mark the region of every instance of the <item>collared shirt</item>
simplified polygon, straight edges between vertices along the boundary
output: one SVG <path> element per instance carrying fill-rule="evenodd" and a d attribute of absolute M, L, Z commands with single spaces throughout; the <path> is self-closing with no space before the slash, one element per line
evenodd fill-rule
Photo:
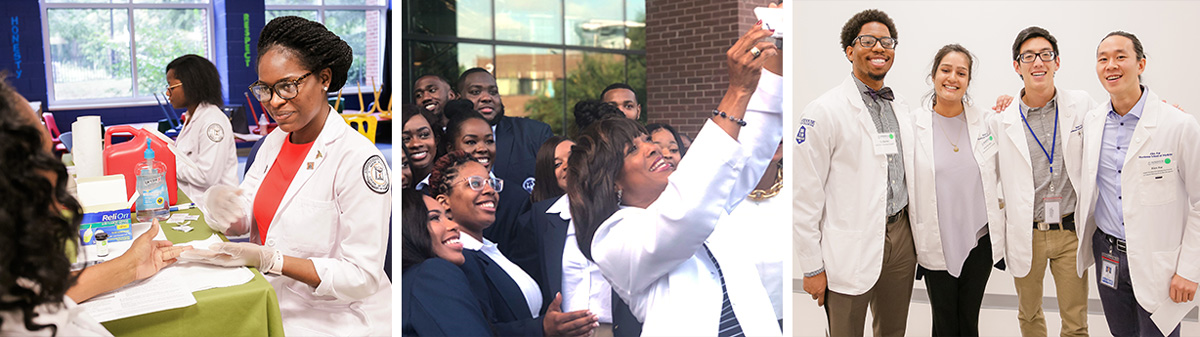
<path fill-rule="evenodd" d="M 464 233 L 460 238 L 460 242 L 465 249 L 480 251 L 490 258 L 506 272 L 520 288 L 523 294 L 533 318 L 539 317 L 539 312 L 543 301 L 539 286 L 534 279 L 518 266 L 513 263 L 500 252 L 496 244 L 485 238 L 483 242 L 481 242 L 472 236 Z"/>
<path fill-rule="evenodd" d="M 429 180 L 431 175 L 426 175 L 425 178 L 420 181 L 414 185 L 414 189 L 425 194 L 431 194 L 431 192 Z"/>
<path fill-rule="evenodd" d="M 586 258 L 578 247 L 574 225 L 568 225 L 562 259 L 562 299 L 561 308 L 563 312 L 568 312 L 580 310 L 589 310 L 598 317 L 600 323 L 612 323 L 612 289 L 596 264 Z M 546 214 L 556 214 L 564 220 L 570 221 L 571 217 L 568 198 L 564 195 L 547 209 Z"/>
<path fill-rule="evenodd" d="M 1044 199 L 1050 197 L 1061 197 L 1059 204 L 1061 215 L 1066 215 L 1074 212 L 1077 198 L 1066 170 L 1063 155 L 1062 139 L 1068 135 L 1060 131 L 1055 138 L 1055 122 L 1057 110 L 1057 90 L 1055 96 L 1042 107 L 1031 107 L 1025 104 L 1023 100 L 1018 100 L 1028 125 L 1025 131 L 1034 181 L 1034 205 L 1033 222 L 1039 222 L 1046 221 Z M 1047 153 L 1053 151 L 1053 177 L 1050 172 L 1051 164 Z M 1064 125 L 1071 122 L 1060 118 L 1057 122 Z M 1051 193 L 1051 184 L 1055 190 Z"/>
<path fill-rule="evenodd" d="M 874 98 L 867 92 L 869 87 L 856 77 L 852 75 L 861 96 L 869 111 L 877 132 L 895 134 L 897 153 L 887 155 L 888 165 L 888 186 L 887 213 L 890 217 L 908 205 L 908 199 L 903 158 L 902 141 L 899 124 L 892 109 L 891 102 L 880 98 Z"/>
<path fill-rule="evenodd" d="M 1123 221 L 1121 176 L 1130 140 L 1143 111 L 1148 94 L 1143 85 L 1141 97 L 1132 109 L 1123 116 L 1115 112 L 1110 99 L 1101 145 L 1097 176 L 1097 186 L 1099 193 L 1096 204 L 1095 213 L 1095 221 L 1099 229 L 1108 234 L 1121 239 L 1125 239 L 1125 229 Z"/>

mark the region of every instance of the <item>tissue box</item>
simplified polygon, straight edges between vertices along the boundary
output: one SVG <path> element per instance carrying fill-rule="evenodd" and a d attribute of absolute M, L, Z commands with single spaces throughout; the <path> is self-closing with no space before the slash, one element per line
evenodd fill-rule
<path fill-rule="evenodd" d="M 96 232 L 102 231 L 108 234 L 108 243 L 128 241 L 133 240 L 131 224 L 132 218 L 128 202 L 125 198 L 125 178 L 122 174 L 88 178 L 81 178 L 77 180 L 77 187 L 79 195 L 79 200 L 83 210 L 82 221 L 80 228 L 80 234 L 82 245 L 87 246 L 96 244 L 94 237 Z"/>

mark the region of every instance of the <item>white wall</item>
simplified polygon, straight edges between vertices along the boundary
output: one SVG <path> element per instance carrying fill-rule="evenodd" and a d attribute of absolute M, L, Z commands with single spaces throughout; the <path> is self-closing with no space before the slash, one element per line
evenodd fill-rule
<path fill-rule="evenodd" d="M 894 64 L 884 82 L 911 102 L 926 96 L 931 88 L 928 76 L 936 50 L 946 44 L 959 43 L 975 54 L 978 60 L 968 93 L 976 102 L 990 107 L 998 94 L 1016 95 L 1023 84 L 1012 67 L 1011 46 L 1018 32 L 1031 25 L 1043 27 L 1058 39 L 1061 64 L 1056 76 L 1056 86 L 1061 89 L 1087 90 L 1097 102 L 1106 103 L 1109 97 L 1101 86 L 1095 71 L 1095 49 L 1104 35 L 1113 30 L 1123 30 L 1136 34 L 1142 42 L 1148 61 L 1142 81 L 1163 98 L 1194 114 L 1200 113 L 1200 95 L 1190 94 L 1192 80 L 1200 74 L 1194 64 L 1185 62 L 1200 55 L 1200 36 L 1188 29 L 1200 11 L 1200 1 L 797 1 L 789 3 L 794 15 L 790 51 L 794 98 L 793 107 L 797 113 L 809 102 L 838 84 L 850 73 L 851 67 L 840 44 L 840 30 L 848 19 L 861 10 L 873 8 L 883 10 L 895 21 L 899 40 Z"/>

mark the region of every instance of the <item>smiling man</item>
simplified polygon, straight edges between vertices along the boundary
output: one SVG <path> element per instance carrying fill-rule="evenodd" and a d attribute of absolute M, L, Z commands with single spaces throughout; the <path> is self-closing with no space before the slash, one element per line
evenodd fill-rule
<path fill-rule="evenodd" d="M 1013 67 L 1025 84 L 1018 94 L 1019 103 L 1009 105 L 1002 113 L 989 115 L 989 127 L 997 138 L 1002 200 L 1006 200 L 1005 262 L 1008 272 L 1013 276 L 1019 302 L 1018 320 L 1023 336 L 1047 336 L 1047 330 L 1042 305 L 1044 278 L 1048 264 L 1056 285 L 1056 295 L 1060 311 L 1062 336 L 1087 336 L 1087 281 L 1071 272 L 1076 262 L 1076 192 L 1072 183 L 1078 176 L 1080 152 L 1072 137 L 1080 130 L 1073 128 L 1087 111 L 1098 106 L 1086 92 L 1078 90 L 1058 90 L 1055 86 L 1055 74 L 1061 62 L 1056 38 L 1043 28 L 1034 26 L 1021 30 L 1012 46 Z"/>
<path fill-rule="evenodd" d="M 862 336 L 868 306 L 874 314 L 873 331 L 875 336 L 904 335 L 916 266 L 916 255 L 907 213 L 909 179 L 904 172 L 911 171 L 912 146 L 905 140 L 913 133 L 909 107 L 882 82 L 893 64 L 897 42 L 895 24 L 884 12 L 871 9 L 856 14 L 844 25 L 841 35 L 843 51 L 852 68 L 851 74 L 841 84 L 810 103 L 799 116 L 800 124 L 795 137 L 794 228 L 799 239 L 796 246 L 805 290 L 827 310 L 830 336 Z"/>
<path fill-rule="evenodd" d="M 427 74 L 418 78 L 414 85 L 414 100 L 418 106 L 438 117 L 438 121 L 429 121 L 445 127 L 448 121 L 447 118 L 443 113 L 446 102 L 458 98 L 458 94 L 451 90 L 451 86 L 447 80 L 439 75 L 433 74 Z"/>
<path fill-rule="evenodd" d="M 472 68 L 463 72 L 458 80 L 457 89 L 460 98 L 468 100 L 474 104 L 474 109 L 484 116 L 493 129 L 496 149 L 492 172 L 495 176 L 504 180 L 507 187 L 500 194 L 500 201 L 497 211 L 495 224 L 484 231 L 484 236 L 499 244 L 502 252 L 511 257 L 511 249 L 515 248 L 514 242 L 527 238 L 523 235 L 517 233 L 516 218 L 530 207 L 529 196 L 533 188 L 536 157 L 537 152 L 543 142 L 553 135 L 550 126 L 540 121 L 526 118 L 505 116 L 505 110 L 495 77 L 484 68 Z"/>
<path fill-rule="evenodd" d="M 1110 95 L 1110 103 L 1089 111 L 1082 124 L 1083 172 L 1079 185 L 1081 214 L 1089 215 L 1079 236 L 1077 273 L 1082 277 L 1090 265 L 1096 264 L 1096 284 L 1110 331 L 1117 336 L 1180 336 L 1179 322 L 1197 303 L 1193 302 L 1200 274 L 1200 265 L 1194 257 L 1200 256 L 1200 212 L 1195 205 L 1200 198 L 1200 171 L 1192 160 L 1200 160 L 1200 125 L 1194 117 L 1161 101 L 1155 93 L 1141 84 L 1140 76 L 1145 70 L 1147 61 L 1140 40 L 1131 33 L 1116 30 L 1103 38 L 1096 51 L 1096 73 L 1103 87 Z"/>

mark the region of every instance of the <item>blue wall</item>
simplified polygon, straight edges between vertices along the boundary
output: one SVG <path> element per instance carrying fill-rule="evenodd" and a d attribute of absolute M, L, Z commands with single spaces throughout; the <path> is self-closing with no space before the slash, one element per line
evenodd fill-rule
<path fill-rule="evenodd" d="M 214 62 L 222 77 L 222 85 L 227 104 L 246 105 L 244 93 L 248 91 L 247 87 L 257 79 L 256 68 L 258 35 L 265 23 L 264 0 L 214 0 L 216 50 Z M 6 32 L 4 47 L 0 54 L 0 70 L 9 71 L 9 80 L 25 98 L 31 101 L 44 101 L 48 99 L 46 86 L 47 78 L 43 51 L 40 10 L 38 0 L 5 0 L 0 6 L 0 17 Z M 53 112 L 60 132 L 70 131 L 72 122 L 80 115 L 99 115 L 105 125 L 154 122 L 164 118 L 161 108 L 154 106 L 131 106 L 125 107 L 94 109 L 56 110 L 47 106 L 45 110 Z M 344 98 L 346 109 L 359 109 L 357 98 L 347 94 Z M 364 92 L 364 100 L 368 105 L 374 96 Z M 255 112 L 263 113 L 255 100 Z"/>

